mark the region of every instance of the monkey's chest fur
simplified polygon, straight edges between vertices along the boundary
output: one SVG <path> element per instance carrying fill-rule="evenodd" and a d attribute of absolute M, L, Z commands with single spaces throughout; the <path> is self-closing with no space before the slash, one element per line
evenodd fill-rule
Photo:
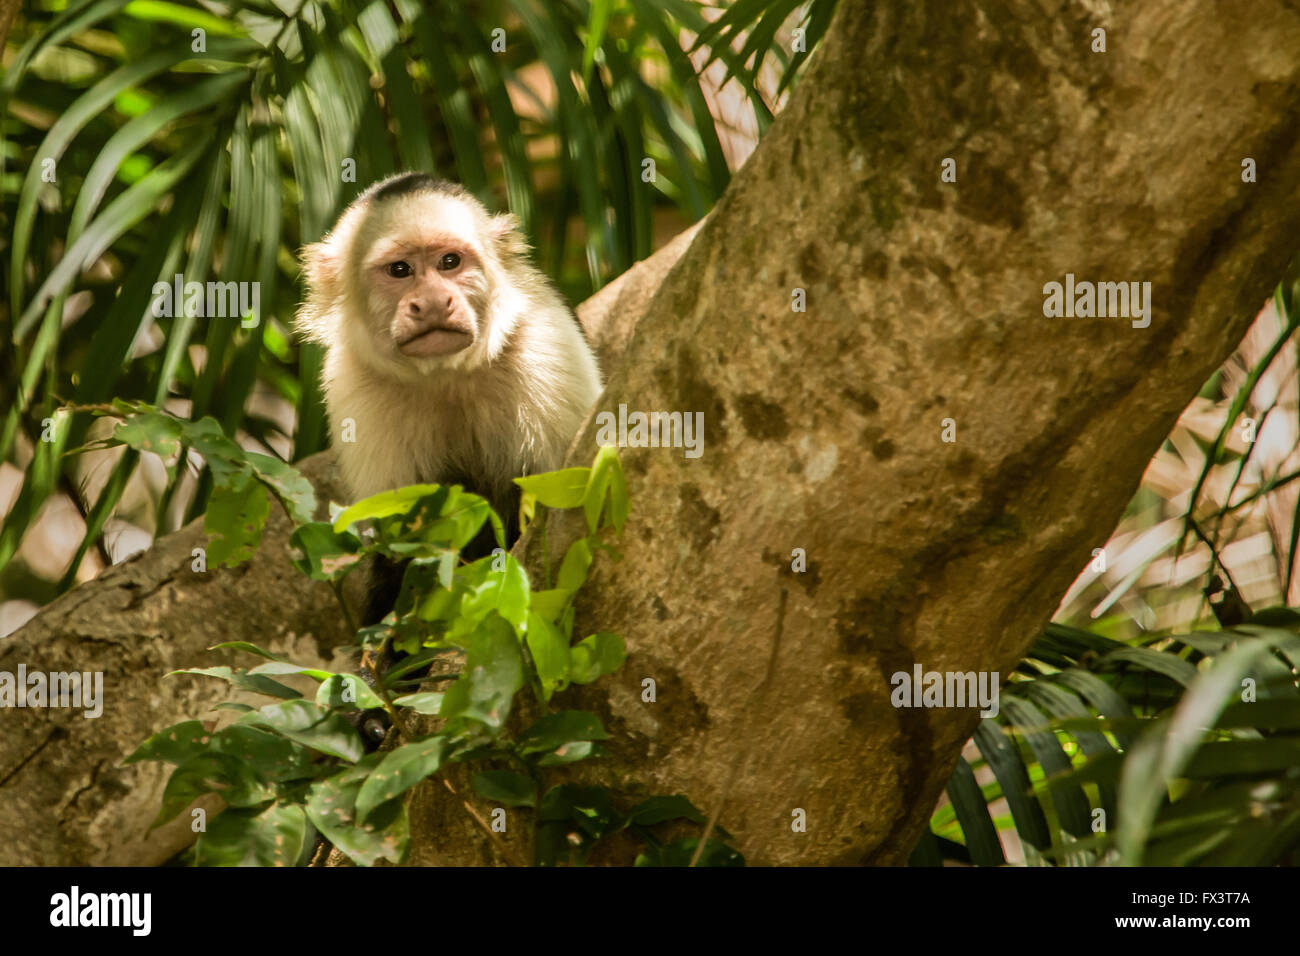
<path fill-rule="evenodd" d="M 387 489 L 418 483 L 458 483 L 488 499 L 503 518 L 512 517 L 508 510 L 517 499 L 512 478 L 557 467 L 580 418 L 556 427 L 554 408 L 548 407 L 542 384 L 530 390 L 514 369 L 500 367 L 484 368 L 415 384 L 387 379 L 359 367 L 344 354 L 327 359 L 327 405 L 341 470 L 351 493 L 358 499 Z"/>

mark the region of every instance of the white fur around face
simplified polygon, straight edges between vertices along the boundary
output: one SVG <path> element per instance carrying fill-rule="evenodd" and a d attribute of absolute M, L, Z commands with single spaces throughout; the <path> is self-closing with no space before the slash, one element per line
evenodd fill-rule
<path fill-rule="evenodd" d="M 504 217 L 493 218 L 472 199 L 440 193 L 420 193 L 348 210 L 328 238 L 305 252 L 309 293 L 299 313 L 299 328 L 327 347 L 323 383 L 333 439 L 346 483 L 356 498 L 416 482 L 468 482 L 500 508 L 509 498 L 512 477 L 559 468 L 568 445 L 602 388 L 597 363 L 570 310 L 546 279 L 522 257 L 522 242 Z M 410 358 L 385 349 L 381 324 L 367 296 L 364 267 L 370 251 L 384 241 L 438 242 L 447 237 L 473 245 L 482 267 L 482 288 L 475 300 L 480 330 L 472 346 L 450 357 Z"/>

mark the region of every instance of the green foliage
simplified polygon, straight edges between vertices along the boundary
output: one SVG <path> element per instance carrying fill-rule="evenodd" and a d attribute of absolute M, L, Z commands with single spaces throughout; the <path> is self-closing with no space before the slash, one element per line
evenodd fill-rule
<path fill-rule="evenodd" d="M 603 631 L 575 641 L 574 595 L 584 582 L 595 552 L 610 549 L 604 538 L 622 528 L 629 501 L 615 450 L 603 447 L 591 467 L 520 479 L 527 497 L 584 509 L 589 533 L 570 548 L 560 572 L 565 588 L 534 593 L 523 567 L 502 548 L 474 562 L 462 562 L 459 551 L 489 522 L 503 545 L 502 523 L 484 500 L 456 486 L 419 485 L 378 494 L 339 511 L 331 523 L 311 521 L 315 500 L 302 477 L 282 463 L 273 468 L 224 439 L 209 419 L 189 424 L 148 407 L 133 407 L 113 438 L 143 451 L 187 444 L 213 456 L 214 496 L 231 486 L 247 499 L 274 494 L 297 525 L 292 537 L 295 567 L 310 577 L 337 585 L 368 554 L 409 561 L 397 607 L 384 621 L 360 632 L 369 647 L 394 647 L 415 656 L 375 677 L 373 688 L 358 677 L 295 664 L 245 641 L 218 646 L 259 656 L 262 662 L 248 669 L 223 666 L 177 671 L 227 681 L 233 688 L 276 698 L 258 710 L 235 703 L 240 716 L 216 733 L 193 719 L 163 730 L 146 740 L 126 761 L 159 760 L 174 765 L 155 826 L 173 818 L 204 793 L 218 793 L 228 806 L 198 838 L 192 860 L 201 865 L 291 865 L 307 863 L 318 834 L 361 865 L 404 861 L 410 847 L 405 794 L 452 762 L 483 767 L 472 780 L 477 794 L 535 817 L 535 864 L 582 863 L 601 840 L 627 830 L 644 845 L 637 865 L 685 865 L 694 854 L 694 841 L 659 842 L 654 828 L 673 821 L 705 822 L 684 797 L 655 797 L 621 813 L 607 789 L 547 783 L 552 769 L 603 756 L 608 733 L 595 713 L 551 707 L 552 696 L 572 683 L 587 684 L 620 669 L 627 655 L 621 638 Z M 209 509 L 208 532 L 227 564 L 243 560 L 257 547 L 263 523 L 247 521 L 248 509 Z M 383 708 L 395 727 L 385 752 L 368 754 L 350 713 Z M 448 683 L 441 691 L 427 691 L 407 675 L 436 656 L 460 665 L 458 673 L 427 678 Z M 723 842 L 711 841 L 699 858 L 704 865 L 738 865 L 744 860 Z M 530 690 L 541 716 L 514 733 L 518 693 Z M 279 681 L 286 676 L 303 676 L 320 683 L 314 701 Z M 415 715 L 437 718 L 436 731 L 413 735 Z"/>
<path fill-rule="evenodd" d="M 178 461 L 183 461 L 182 447 L 202 455 L 214 480 L 204 527 L 209 537 L 206 560 L 215 565 L 234 566 L 248 559 L 256 548 L 269 511 L 268 494 L 275 496 L 295 523 L 309 522 L 317 506 L 313 487 L 296 470 L 276 458 L 244 450 L 224 435 L 218 422 L 210 417 L 188 422 L 139 402 L 113 401 L 110 411 L 130 417 L 115 427 L 111 438 L 95 445 L 122 444 L 134 450 L 154 452 L 169 463 L 169 477 L 174 481 Z"/>
<path fill-rule="evenodd" d="M 972 740 L 982 759 L 960 757 L 948 788 L 949 803 L 936 812 L 913 857 L 913 865 L 938 864 L 944 853 L 982 866 L 1005 863 L 998 831 L 1015 831 L 1031 864 L 1274 865 L 1300 858 L 1300 612 L 1276 607 L 1260 611 L 1247 623 L 1227 630 L 1155 634 L 1134 645 L 1059 624 L 1051 624 L 1002 690 L 1000 715 L 982 721 Z M 992 777 L 982 788 L 976 781 L 977 771 Z M 1004 799 L 1009 817 L 995 809 Z"/>

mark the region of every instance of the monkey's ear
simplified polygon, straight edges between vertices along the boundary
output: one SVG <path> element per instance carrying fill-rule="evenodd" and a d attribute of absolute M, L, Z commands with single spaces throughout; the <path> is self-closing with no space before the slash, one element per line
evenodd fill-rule
<path fill-rule="evenodd" d="M 529 250 L 529 246 L 522 229 L 519 219 L 511 213 L 502 213 L 489 218 L 488 233 L 501 258 L 508 260 L 526 256 Z"/>
<path fill-rule="evenodd" d="M 339 278 L 340 264 L 337 252 L 327 240 L 305 245 L 300 256 L 304 281 L 309 293 L 331 296 L 335 290 Z"/>
<path fill-rule="evenodd" d="M 327 240 L 306 245 L 301 252 L 301 262 L 305 294 L 296 316 L 296 327 L 306 338 L 329 345 L 332 337 L 330 304 L 336 302 L 340 291 L 342 275 L 341 260 L 336 247 Z"/>

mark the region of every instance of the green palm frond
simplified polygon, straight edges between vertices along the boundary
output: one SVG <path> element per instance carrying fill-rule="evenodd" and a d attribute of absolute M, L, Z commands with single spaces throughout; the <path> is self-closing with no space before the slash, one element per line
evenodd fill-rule
<path fill-rule="evenodd" d="M 982 719 L 971 742 L 976 758 L 961 757 L 948 788 L 949 802 L 932 816 L 931 827 L 913 857 L 913 865 L 937 865 L 946 856 L 979 865 L 1000 865 L 1005 859 L 998 832 L 1017 835 L 1028 863 L 1180 865 L 1273 865 L 1300 857 L 1300 611 L 1280 608 L 1259 611 L 1250 622 L 1228 630 L 1156 635 L 1138 647 L 1058 624 L 1051 624 L 1013 679 L 1003 687 L 998 717 Z"/>

